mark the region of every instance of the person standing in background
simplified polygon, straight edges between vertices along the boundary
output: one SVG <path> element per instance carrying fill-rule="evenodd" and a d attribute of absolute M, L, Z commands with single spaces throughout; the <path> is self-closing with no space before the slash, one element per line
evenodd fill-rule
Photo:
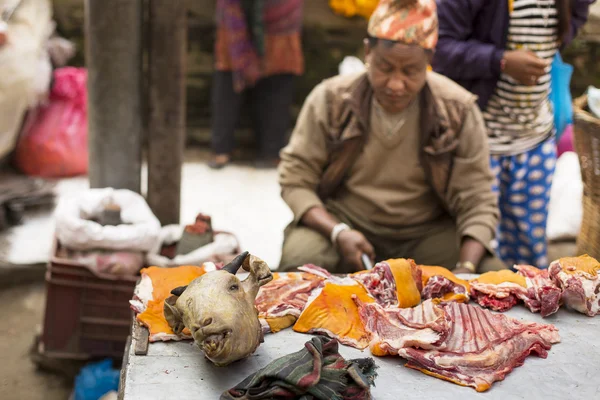
<path fill-rule="evenodd" d="M 215 70 L 212 92 L 212 146 L 214 154 L 209 163 L 210 168 L 223 168 L 230 160 L 234 145 L 234 133 L 247 91 L 251 102 L 254 126 L 257 135 L 258 149 L 257 166 L 276 166 L 280 149 L 284 146 L 287 132 L 290 126 L 290 107 L 292 103 L 294 76 L 303 74 L 304 64 L 300 37 L 303 11 L 303 0 L 217 0 L 216 9 L 217 29 L 215 47 Z"/>
<path fill-rule="evenodd" d="M 498 255 L 507 265 L 528 264 L 543 268 L 548 267 L 546 229 L 550 190 L 556 159 L 555 131 L 552 106 L 549 100 L 551 63 L 557 51 L 569 43 L 587 19 L 589 7 L 593 0 L 437 0 L 439 19 L 439 41 L 432 65 L 434 70 L 454 80 L 478 96 L 478 104 L 482 110 L 487 129 L 491 156 L 491 167 L 496 177 L 495 189 L 499 194 L 501 217 L 498 229 Z"/>
<path fill-rule="evenodd" d="M 47 42 L 54 29 L 52 18 L 52 3 L 48 0 L 0 0 L 0 163 L 7 161 L 16 146 L 23 119 L 28 109 L 36 105 L 40 99 L 47 92 L 50 81 L 51 68 L 47 52 Z"/>

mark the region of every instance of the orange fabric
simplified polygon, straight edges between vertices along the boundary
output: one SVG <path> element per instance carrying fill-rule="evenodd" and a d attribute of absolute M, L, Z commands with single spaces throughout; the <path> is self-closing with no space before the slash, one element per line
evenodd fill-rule
<path fill-rule="evenodd" d="M 266 77 L 279 74 L 285 74 L 302 75 L 304 71 L 304 60 L 302 51 L 301 38 L 299 33 L 290 34 L 272 35 L 267 34 L 265 40 L 265 55 L 262 61 L 262 69 L 261 76 Z M 232 71 L 232 62 L 228 47 L 228 31 L 222 27 L 217 29 L 215 48 L 215 69 L 219 71 Z"/>
<path fill-rule="evenodd" d="M 413 260 L 401 259 L 391 259 L 386 261 L 390 267 L 396 284 L 398 304 L 398 308 L 409 308 L 420 304 L 421 300 L 419 285 L 415 280 L 415 276 L 414 272 L 417 267 Z"/>
<path fill-rule="evenodd" d="M 596 276 L 600 270 L 600 263 L 594 258 L 586 254 L 578 257 L 571 257 L 561 258 L 559 261 L 562 267 L 563 271 L 570 274 L 574 274 L 578 272 L 584 272 L 589 274 L 593 276 Z"/>
<path fill-rule="evenodd" d="M 363 350 L 369 343 L 369 334 L 365 329 L 359 315 L 358 307 L 351 296 L 355 295 L 362 303 L 370 303 L 375 301 L 367 292 L 362 285 L 339 285 L 327 282 L 321 292 L 305 309 L 294 326 L 294 331 L 302 333 L 321 332 L 331 334 L 338 338 L 343 343 L 351 342 Z"/>
<path fill-rule="evenodd" d="M 153 299 L 148 302 L 146 309 L 143 313 L 138 314 L 137 319 L 140 323 L 148 328 L 151 335 L 163 333 L 173 335 L 174 333 L 168 324 L 164 316 L 164 300 L 171 295 L 170 291 L 177 287 L 187 285 L 192 281 L 206 272 L 204 267 L 190 266 L 180 266 L 182 267 L 170 268 L 149 267 L 141 270 L 141 274 L 149 276 L 152 280 L 153 292 L 152 291 Z M 184 334 L 189 335 L 189 331 L 184 330 Z"/>
<path fill-rule="evenodd" d="M 477 278 L 470 281 L 471 282 L 476 282 L 484 284 L 489 284 L 496 285 L 509 282 L 517 284 L 527 289 L 526 278 L 510 270 L 506 269 L 504 270 L 496 271 L 492 271 L 485 273 L 481 275 Z"/>
<path fill-rule="evenodd" d="M 459 278 L 446 268 L 437 266 L 420 266 L 422 273 L 422 282 L 424 287 L 432 276 L 442 276 L 445 278 L 458 285 L 464 286 L 466 290 L 466 293 L 470 293 L 470 286 L 468 281 L 463 280 Z M 468 295 L 462 294 L 448 293 L 442 297 L 442 300 L 447 301 L 452 301 L 465 302 L 469 300 Z"/>

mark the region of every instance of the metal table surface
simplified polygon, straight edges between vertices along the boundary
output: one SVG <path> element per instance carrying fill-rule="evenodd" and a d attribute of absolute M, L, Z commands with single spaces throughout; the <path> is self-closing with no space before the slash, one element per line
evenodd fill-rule
<path fill-rule="evenodd" d="M 515 318 L 557 325 L 561 336 L 561 342 L 553 346 L 546 360 L 534 356 L 528 357 L 523 366 L 515 369 L 501 382 L 496 382 L 488 392 L 482 393 L 428 376 L 420 372 L 403 367 L 403 360 L 399 358 L 375 358 L 379 375 L 372 393 L 374 399 L 484 399 L 488 400 L 525 399 L 600 399 L 600 317 L 590 318 L 575 312 L 562 309 L 555 315 L 544 319 L 519 305 L 506 313 Z M 146 356 L 135 356 L 135 337 L 128 347 L 122 389 L 122 398 L 126 400 L 143 399 L 169 400 L 176 399 L 218 399 L 220 394 L 275 359 L 300 349 L 311 336 L 287 330 L 267 336 L 255 354 L 247 359 L 223 368 L 216 367 L 204 358 L 201 351 L 189 341 L 181 342 L 151 343 Z M 347 359 L 371 356 L 369 350 L 361 351 L 345 346 L 340 346 L 340 353 Z"/>

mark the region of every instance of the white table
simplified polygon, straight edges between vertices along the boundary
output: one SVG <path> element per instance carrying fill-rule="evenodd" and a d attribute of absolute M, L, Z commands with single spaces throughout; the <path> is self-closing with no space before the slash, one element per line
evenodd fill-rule
<path fill-rule="evenodd" d="M 420 372 L 403 367 L 403 360 L 399 358 L 375 358 L 379 375 L 372 391 L 373 399 L 480 399 L 493 400 L 526 399 L 530 400 L 569 399 L 600 399 L 600 317 L 590 318 L 578 313 L 563 309 L 556 314 L 544 319 L 519 305 L 506 313 L 514 318 L 553 324 L 559 328 L 562 342 L 553 346 L 546 360 L 531 356 L 527 358 L 524 366 L 514 369 L 503 382 L 496 382 L 488 392 L 482 393 L 428 376 Z M 218 399 L 222 392 L 234 386 L 250 374 L 277 358 L 301 349 L 311 336 L 294 332 L 290 329 L 278 333 L 266 335 L 264 342 L 252 356 L 247 359 L 223 368 L 216 367 L 204 358 L 201 351 L 189 341 L 183 342 L 151 343 L 146 356 L 135 356 L 135 337 L 126 351 L 120 395 L 125 400 L 151 400 Z M 368 350 L 362 351 L 340 345 L 340 353 L 347 359 L 371 356 Z"/>

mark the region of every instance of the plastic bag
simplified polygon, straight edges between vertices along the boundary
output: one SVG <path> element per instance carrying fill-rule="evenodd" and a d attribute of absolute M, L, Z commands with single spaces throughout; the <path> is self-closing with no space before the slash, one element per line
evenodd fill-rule
<path fill-rule="evenodd" d="M 554 109 L 554 120 L 556 131 L 557 142 L 562 135 L 567 125 L 573 123 L 573 118 L 572 99 L 570 91 L 570 82 L 573 71 L 573 66 L 563 62 L 559 52 L 557 52 L 554 58 L 551 69 L 551 91 L 549 97 Z"/>
<path fill-rule="evenodd" d="M 340 64 L 339 67 L 339 75 L 346 75 L 363 72 L 366 69 L 364 64 L 359 58 L 352 56 L 346 56 Z"/>
<path fill-rule="evenodd" d="M 588 106 L 590 110 L 595 117 L 600 118 L 600 89 L 596 88 L 592 86 L 589 86 L 587 91 L 588 99 Z"/>
<path fill-rule="evenodd" d="M 583 186 L 578 155 L 573 152 L 566 152 L 558 159 L 551 189 L 548 212 L 547 229 L 547 236 L 549 240 L 561 240 L 574 239 L 578 236 L 581 226 L 583 214 Z"/>
<path fill-rule="evenodd" d="M 86 250 L 103 249 L 146 252 L 160 246 L 161 225 L 142 196 L 134 192 L 124 189 L 102 188 L 104 189 L 91 189 L 69 196 L 61 198 L 55 211 L 56 236 L 61 245 L 76 250 Z M 120 217 L 123 224 L 114 226 L 104 226 L 92 220 L 99 217 L 107 204 L 114 204 L 119 206 L 121 210 Z"/>
<path fill-rule="evenodd" d="M 15 162 L 18 168 L 28 175 L 47 177 L 62 177 L 86 174 L 88 169 L 86 90 L 86 70 L 69 67 L 56 70 L 54 74 L 55 81 L 50 93 L 48 104 L 40 106 L 31 111 L 27 117 L 16 148 L 15 157 Z"/>
<path fill-rule="evenodd" d="M 365 19 L 369 19 L 378 4 L 379 0 L 330 0 L 329 3 L 331 9 L 336 13 L 342 15 L 346 17 L 353 17 L 357 15 L 364 17 Z"/>
<path fill-rule="evenodd" d="M 109 392 L 118 390 L 120 371 L 112 368 L 112 360 L 106 359 L 99 362 L 87 365 L 82 368 L 75 380 L 74 396 L 74 400 L 97 400 Z"/>
<path fill-rule="evenodd" d="M 567 152 L 574 152 L 574 138 L 573 125 L 569 124 L 565 129 L 560 139 L 557 144 L 557 156 L 559 157 L 563 154 Z"/>
<path fill-rule="evenodd" d="M 160 246 L 149 251 L 146 257 L 146 261 L 147 265 L 162 267 L 174 267 L 184 265 L 200 265 L 215 258 L 216 256 L 224 254 L 232 254 L 239 251 L 239 244 L 237 238 L 232 234 L 215 232 L 214 241 L 186 254 L 178 255 L 171 259 L 167 257 L 160 255 Z M 169 225 L 162 228 L 160 245 L 169 244 L 179 241 L 183 233 L 184 227 L 179 225 Z"/>

